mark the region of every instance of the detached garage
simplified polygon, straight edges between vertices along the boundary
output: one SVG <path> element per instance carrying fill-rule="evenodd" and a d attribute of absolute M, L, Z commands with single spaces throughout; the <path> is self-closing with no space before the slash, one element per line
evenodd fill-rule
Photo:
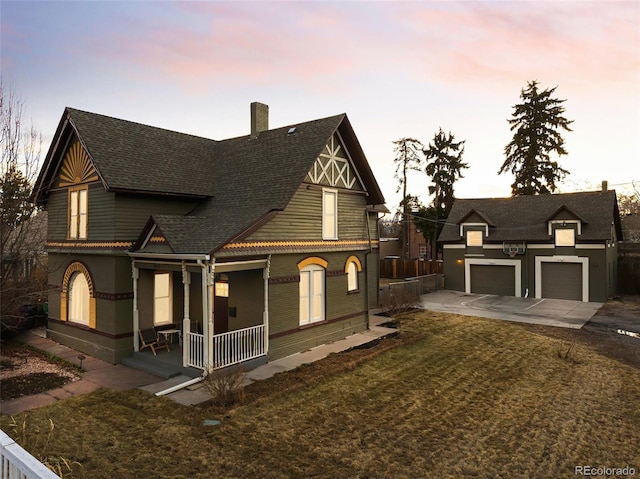
<path fill-rule="evenodd" d="M 567 257 L 558 256 L 546 257 L 536 256 L 536 298 L 543 298 L 562 299 L 584 301 L 589 301 L 588 287 L 589 281 L 588 273 L 589 263 L 588 258 L 575 256 Z"/>
<path fill-rule="evenodd" d="M 456 199 L 439 237 L 443 253 L 443 269 L 445 288 L 470 293 L 536 298 L 546 298 L 602 302 L 615 293 L 617 288 L 618 242 L 622 240 L 622 230 L 615 191 L 607 191 L 605 182 L 603 191 L 531 195 L 497 198 Z"/>
<path fill-rule="evenodd" d="M 520 260 L 484 259 L 467 259 L 465 267 L 467 271 L 465 275 L 466 279 L 465 289 L 467 293 L 488 294 L 507 296 L 521 296 L 520 292 L 521 276 L 521 264 Z"/>

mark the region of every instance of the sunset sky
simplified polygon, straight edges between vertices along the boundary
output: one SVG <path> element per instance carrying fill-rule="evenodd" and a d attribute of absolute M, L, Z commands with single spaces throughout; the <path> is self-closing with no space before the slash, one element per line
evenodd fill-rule
<path fill-rule="evenodd" d="M 391 209 L 400 201 L 394 178 L 393 141 L 407 135 L 428 143 L 440 126 L 466 142 L 464 159 L 470 166 L 456 188 L 457 197 L 509 196 L 512 175 L 496 175 L 504 159 L 503 149 L 512 137 L 507 121 L 527 81 L 538 80 L 542 88 L 558 87 L 554 96 L 567 100 L 564 104 L 574 132 L 564 133 L 569 154 L 558 161 L 572 173 L 561 186 L 561 192 L 598 188 L 605 179 L 618 190 L 628 192 L 633 180 L 640 192 L 640 1 L 525 1 L 321 2 L 181 2 L 156 1 L 21 2 L 0 1 L 2 78 L 26 103 L 27 115 L 43 133 L 47 149 L 66 105 L 72 107 L 219 140 L 249 133 L 249 102 L 258 101 L 269 104 L 271 128 L 341 113 L 347 113 Z M 427 202 L 428 177 L 416 174 L 409 182 L 409 191 Z"/>

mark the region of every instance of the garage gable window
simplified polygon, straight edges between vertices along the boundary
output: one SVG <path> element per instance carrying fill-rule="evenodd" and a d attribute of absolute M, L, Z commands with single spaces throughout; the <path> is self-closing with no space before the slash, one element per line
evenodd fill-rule
<path fill-rule="evenodd" d="M 575 246 L 575 229 L 569 228 L 563 229 L 557 228 L 559 229 L 555 229 L 555 246 Z"/>
<path fill-rule="evenodd" d="M 466 232 L 466 245 L 472 247 L 481 247 L 483 244 L 483 235 L 482 231 L 475 231 L 471 230 Z"/>

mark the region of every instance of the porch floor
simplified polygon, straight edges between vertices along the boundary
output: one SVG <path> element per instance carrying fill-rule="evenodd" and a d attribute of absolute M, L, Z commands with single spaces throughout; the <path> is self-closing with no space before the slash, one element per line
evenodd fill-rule
<path fill-rule="evenodd" d="M 147 372 L 166 379 L 181 375 L 194 378 L 202 375 L 202 371 L 196 368 L 189 367 L 185 368 L 182 365 L 183 348 L 177 344 L 170 345 L 170 346 L 170 352 L 165 349 L 156 351 L 157 355 L 154 356 L 152 351 L 148 348 L 135 353 L 131 356 L 125 358 L 120 362 L 129 367 Z"/>

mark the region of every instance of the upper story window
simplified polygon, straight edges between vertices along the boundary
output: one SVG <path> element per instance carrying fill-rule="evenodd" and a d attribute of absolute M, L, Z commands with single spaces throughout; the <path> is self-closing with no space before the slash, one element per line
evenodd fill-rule
<path fill-rule="evenodd" d="M 322 189 L 322 204 L 323 208 L 322 219 L 322 238 L 325 240 L 334 240 L 338 238 L 338 194 L 337 190 L 329 189 Z"/>
<path fill-rule="evenodd" d="M 475 246 L 477 247 L 483 245 L 483 232 L 475 230 L 468 230 L 466 233 L 466 245 L 471 247 Z"/>
<path fill-rule="evenodd" d="M 69 216 L 68 235 L 70 239 L 87 239 L 88 195 L 88 187 L 83 187 L 81 188 L 71 188 L 69 191 Z"/>
<path fill-rule="evenodd" d="M 558 228 L 554 230 L 555 232 L 555 246 L 575 246 L 575 229 L 571 228 Z"/>

